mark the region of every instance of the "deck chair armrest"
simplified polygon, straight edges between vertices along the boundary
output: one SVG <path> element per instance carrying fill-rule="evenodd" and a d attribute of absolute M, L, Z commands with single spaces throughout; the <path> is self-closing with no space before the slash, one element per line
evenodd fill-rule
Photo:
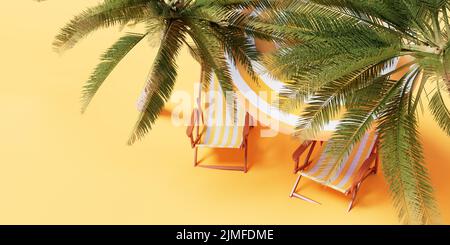
<path fill-rule="evenodd" d="M 371 168 L 372 162 L 374 162 L 376 160 L 377 156 L 378 153 L 376 151 L 372 151 L 368 158 L 365 160 L 359 169 L 350 189 L 350 190 L 356 188 L 366 177 L 368 175 Z"/>
<path fill-rule="evenodd" d="M 244 126 L 242 134 L 243 134 L 243 140 L 241 145 L 240 148 L 245 148 L 247 143 L 247 139 L 250 131 L 250 114 L 247 112 L 246 111 Z"/>
<path fill-rule="evenodd" d="M 189 137 L 193 137 L 193 133 L 195 125 L 196 116 L 195 115 L 195 110 L 197 109 L 194 109 L 191 114 L 191 117 L 190 122 L 186 130 L 186 135 Z"/>
<path fill-rule="evenodd" d="M 371 168 L 372 162 L 375 162 L 374 167 L 372 167 L 376 169 L 378 164 L 378 155 L 379 139 L 376 139 L 375 145 L 374 146 L 368 158 L 364 161 L 357 174 L 353 184 L 354 187 L 364 180 Z"/>
<path fill-rule="evenodd" d="M 250 114 L 247 112 L 246 111 L 244 126 L 243 130 L 243 134 L 244 138 L 248 136 L 250 129 Z"/>
<path fill-rule="evenodd" d="M 189 139 L 190 137 L 191 145 L 193 148 L 198 142 L 200 138 L 199 129 L 200 121 L 198 117 L 198 114 L 201 118 L 203 122 L 203 115 L 201 110 L 196 108 L 192 111 L 191 116 L 191 118 L 190 123 L 186 130 L 186 135 L 187 135 Z M 197 134 L 195 138 L 194 137 L 194 129 L 198 130 L 197 131 Z"/>
<path fill-rule="evenodd" d="M 314 148 L 317 142 L 313 140 L 306 140 L 296 149 L 292 155 L 292 159 L 293 159 L 295 163 L 294 172 L 297 172 L 306 168 L 307 168 L 310 163 L 309 159 Z M 310 149 L 303 165 L 299 167 L 299 163 L 300 157 L 308 148 Z"/>
<path fill-rule="evenodd" d="M 312 143 L 314 141 L 307 140 L 300 144 L 299 146 L 294 152 L 292 155 L 292 159 L 297 162 L 298 162 L 300 157 L 307 149 Z"/>

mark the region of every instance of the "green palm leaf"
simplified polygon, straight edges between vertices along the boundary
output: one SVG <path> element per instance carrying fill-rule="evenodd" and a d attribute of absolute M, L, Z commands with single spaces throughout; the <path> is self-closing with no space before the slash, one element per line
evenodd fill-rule
<path fill-rule="evenodd" d="M 256 81 L 257 74 L 254 72 L 253 62 L 259 61 L 261 55 L 253 43 L 248 41 L 249 37 L 245 35 L 243 31 L 237 28 L 233 27 L 229 27 L 227 28 L 213 28 L 215 34 L 218 39 L 222 41 L 223 48 L 226 53 L 230 55 L 232 63 L 231 65 L 235 65 L 239 64 L 243 65 L 247 73 L 253 78 L 253 81 Z"/>
<path fill-rule="evenodd" d="M 450 87 L 448 68 L 449 53 L 450 22 L 447 13 L 450 1 L 439 0 L 385 1 L 339 0 L 312 0 L 298 4 L 288 5 L 286 10 L 281 13 L 267 12 L 279 24 L 283 24 L 287 28 L 294 27 L 298 34 L 290 36 L 299 41 L 284 45 L 274 54 L 264 60 L 272 74 L 289 81 L 280 97 L 287 110 L 302 104 L 306 101 L 306 106 L 299 120 L 298 134 L 308 137 L 313 136 L 343 108 L 348 109 L 330 141 L 331 146 L 327 152 L 330 156 L 337 160 L 335 165 L 326 166 L 331 171 L 336 171 L 353 146 L 372 125 L 376 124 L 381 138 L 384 175 L 388 181 L 394 202 L 399 212 L 399 217 L 406 223 L 432 224 L 438 221 L 438 213 L 427 171 L 425 167 L 419 133 L 417 131 L 417 106 L 420 102 L 421 95 L 430 82 L 442 82 L 441 87 Z M 450 124 L 448 107 L 445 105 L 442 91 L 450 92 L 445 89 L 439 89 L 431 98 L 430 109 L 439 125 L 447 132 Z M 399 68 L 389 74 L 382 73 L 383 62 L 402 57 L 411 61 L 402 66 L 407 72 Z M 398 81 L 389 80 L 389 76 L 394 74 L 404 76 Z"/>
<path fill-rule="evenodd" d="M 446 104 L 445 103 L 441 90 L 438 86 L 436 90 L 431 98 L 429 102 L 429 107 L 432 114 L 439 125 L 446 134 L 450 136 L 450 111 Z"/>
<path fill-rule="evenodd" d="M 381 153 L 383 164 L 383 171 L 385 176 L 388 181 L 394 204 L 398 211 L 399 217 L 403 222 L 410 224 L 434 224 L 440 222 L 437 204 L 433 196 L 433 190 L 424 161 L 422 147 L 419 134 L 417 130 L 417 121 L 415 113 L 408 113 L 406 106 L 406 98 L 405 93 L 407 84 L 398 89 L 395 96 L 387 105 L 381 115 L 378 130 L 380 134 L 381 142 Z"/>
<path fill-rule="evenodd" d="M 147 35 L 145 34 L 129 33 L 122 37 L 114 44 L 102 55 L 100 64 L 98 64 L 93 73 L 89 79 L 86 83 L 83 88 L 82 95 L 82 112 L 84 112 L 94 96 L 98 90 L 105 80 L 121 60 Z"/>
<path fill-rule="evenodd" d="M 182 45 L 187 45 L 193 57 L 201 64 L 203 79 L 211 79 L 212 73 L 216 75 L 225 94 L 233 89 L 229 65 L 243 64 L 250 74 L 254 74 L 252 62 L 260 62 L 260 56 L 250 38 L 260 38 L 277 43 L 280 48 L 276 53 L 265 58 L 265 64 L 272 74 L 288 81 L 285 91 L 281 95 L 283 101 L 294 106 L 307 101 L 308 105 L 299 126 L 307 133 L 315 134 L 344 106 L 348 110 L 331 141 L 332 147 L 328 153 L 342 160 L 352 146 L 378 118 L 377 129 L 381 138 L 381 154 L 383 158 L 383 170 L 401 219 L 408 223 L 434 223 L 438 221 L 437 207 L 423 158 L 423 152 L 417 127 L 416 108 L 427 85 L 430 81 L 441 83 L 448 89 L 437 89 L 430 100 L 430 110 L 441 127 L 448 133 L 450 129 L 449 111 L 445 104 L 443 91 L 450 92 L 450 76 L 447 71 L 450 54 L 450 23 L 447 12 L 450 6 L 448 0 L 373 1 L 355 0 L 315 0 L 307 1 L 285 0 L 204 0 L 188 1 L 136 0 L 104 0 L 101 4 L 90 8 L 73 18 L 61 31 L 53 44 L 58 51 L 70 48 L 92 32 L 100 28 L 131 23 L 146 23 L 148 35 L 164 30 L 160 47 L 146 86 L 146 96 L 144 106 L 128 142 L 130 144 L 143 137 L 151 128 L 172 91 L 177 74 L 176 57 Z M 144 37 L 140 34 L 128 34 L 117 41 L 102 57 L 100 62 L 83 89 L 83 111 L 107 77 L 127 53 Z M 404 56 L 410 56 L 414 60 L 403 67 L 409 71 L 397 82 L 381 71 L 393 60 Z"/>
<path fill-rule="evenodd" d="M 190 25 L 191 29 L 189 33 L 194 42 L 198 48 L 198 50 L 201 55 L 205 60 L 208 65 L 212 68 L 212 72 L 214 72 L 219 80 L 222 90 L 226 97 L 227 93 L 233 91 L 233 84 L 227 61 L 227 56 L 224 50 L 220 44 L 220 40 L 213 34 L 214 32 L 205 22 L 199 21 L 194 21 Z"/>
<path fill-rule="evenodd" d="M 222 0 L 218 1 L 202 0 L 191 1 L 135 0 L 103 0 L 99 5 L 89 8 L 73 18 L 69 23 L 64 26 L 54 41 L 54 46 L 57 51 L 63 51 L 72 47 L 93 31 L 111 26 L 144 23 L 146 28 L 146 36 L 162 42 L 146 88 L 145 105 L 132 134 L 128 142 L 130 144 L 143 137 L 151 128 L 165 102 L 169 97 L 173 87 L 177 73 L 175 59 L 181 46 L 186 45 L 194 59 L 198 61 L 202 68 L 202 80 L 209 80 L 214 73 L 217 77 L 225 94 L 233 89 L 229 65 L 235 65 L 239 62 L 247 68 L 248 73 L 254 75 L 253 62 L 258 61 L 259 55 L 250 37 L 261 37 L 268 40 L 278 40 L 281 44 L 283 36 L 278 37 L 273 34 L 285 35 L 280 31 L 284 28 L 252 14 L 248 10 L 252 9 L 263 12 L 272 8 L 280 8 L 277 4 L 278 0 Z M 82 97 L 82 111 L 84 111 L 104 81 L 122 59 L 144 36 L 139 34 L 128 34 L 120 39 L 109 49 L 103 55 L 100 62 L 83 88 Z M 163 40 L 158 34 L 164 31 Z M 291 31 L 289 35 L 295 32 Z"/>
<path fill-rule="evenodd" d="M 371 83 L 375 83 L 379 81 L 384 81 L 392 74 L 396 72 L 396 70 L 380 75 L 384 68 L 391 63 L 390 59 L 379 64 L 371 65 L 347 74 L 339 79 L 331 81 L 322 85 L 318 91 L 313 92 L 299 122 L 298 127 L 301 131 L 301 134 L 306 137 L 314 137 L 331 119 L 335 118 L 346 103 L 346 99 L 356 91 L 363 88 Z"/>
<path fill-rule="evenodd" d="M 61 31 L 57 36 L 53 44 L 57 51 L 63 51 L 72 47 L 80 40 L 93 31 L 102 28 L 129 23 L 131 21 L 142 21 L 148 18 L 155 17 L 153 12 L 157 8 L 156 1 L 138 0 L 105 0 L 104 2 L 94 7 L 89 8 L 72 19 Z"/>
<path fill-rule="evenodd" d="M 147 95 L 143 106 L 144 110 L 141 112 L 130 137 L 128 141 L 129 146 L 137 140 L 142 138 L 152 127 L 152 125 L 158 117 L 165 103 L 169 98 L 172 92 L 177 73 L 176 58 L 181 47 L 185 33 L 184 27 L 179 21 L 174 21 L 169 23 L 165 31 L 161 40 L 161 45 L 155 59 L 149 79 L 146 86 L 146 91 Z"/>
<path fill-rule="evenodd" d="M 420 70 L 415 67 L 411 67 L 411 70 L 404 75 L 399 81 L 395 81 L 389 80 L 389 76 L 397 71 L 397 69 L 375 79 L 372 84 L 358 91 L 356 91 L 349 109 L 341 120 L 335 132 L 330 140 L 330 147 L 327 149 L 328 153 L 334 156 L 334 164 L 325 166 L 327 172 L 331 172 L 331 177 L 340 169 L 344 161 L 355 145 L 370 128 L 378 117 L 380 113 L 394 96 L 399 87 L 406 83 L 412 84 L 419 76 Z"/>

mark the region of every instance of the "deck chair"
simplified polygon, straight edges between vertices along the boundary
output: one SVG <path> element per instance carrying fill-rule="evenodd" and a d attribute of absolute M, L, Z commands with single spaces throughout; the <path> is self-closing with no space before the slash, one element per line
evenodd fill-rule
<path fill-rule="evenodd" d="M 371 174 L 376 174 L 379 162 L 378 150 L 378 137 L 374 130 L 365 133 L 360 142 L 353 147 L 350 153 L 336 173 L 331 176 L 331 170 L 325 166 L 333 161 L 333 156 L 325 154 L 328 144 L 321 141 L 307 141 L 300 145 L 293 154 L 293 158 L 295 162 L 294 169 L 294 173 L 300 172 L 291 191 L 290 197 L 295 197 L 312 203 L 321 204 L 313 200 L 297 193 L 297 189 L 301 177 L 305 177 L 338 191 L 346 195 L 351 195 L 351 200 L 347 210 L 348 212 L 353 208 L 358 191 L 362 182 Z M 303 165 L 299 167 L 300 156 L 307 152 Z"/>
<path fill-rule="evenodd" d="M 213 75 L 204 93 L 205 101 L 201 101 L 201 91 L 197 100 L 197 107 L 192 111 L 190 123 L 186 131 L 186 133 L 190 140 L 192 148 L 194 148 L 194 166 L 197 166 L 216 169 L 242 171 L 246 173 L 248 169 L 247 161 L 248 141 L 248 137 L 252 124 L 252 119 L 248 112 L 244 108 L 243 103 L 238 103 L 234 111 L 232 107 L 227 106 L 227 102 L 217 79 L 215 79 Z M 209 165 L 203 164 L 199 164 L 197 158 L 199 148 L 232 148 L 244 150 L 244 166 Z"/>

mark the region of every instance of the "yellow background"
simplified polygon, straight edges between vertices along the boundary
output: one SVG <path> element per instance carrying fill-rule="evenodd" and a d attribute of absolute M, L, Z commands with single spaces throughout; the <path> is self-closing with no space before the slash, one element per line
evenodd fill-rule
<path fill-rule="evenodd" d="M 81 116 L 79 99 L 81 87 L 98 61 L 99 55 L 120 36 L 117 29 L 99 31 L 62 56 L 53 52 L 50 45 L 59 28 L 82 9 L 98 1 L 84 0 L 49 0 L 43 3 L 37 3 L 30 0 L 17 0 L 2 4 L 0 25 L 0 223 L 7 224 L 255 224 L 398 224 L 396 214 L 391 205 L 386 185 L 381 174 L 369 178 L 363 185 L 354 210 L 346 214 L 348 198 L 337 192 L 324 188 L 310 181 L 303 182 L 300 187 L 303 194 L 323 203 L 319 206 L 288 197 L 293 181 L 291 154 L 297 144 L 288 136 L 258 139 L 258 128 L 251 134 L 249 161 L 252 167 L 247 174 L 192 167 L 193 152 L 184 133 L 185 128 L 172 126 L 168 112 L 163 115 L 145 139 L 129 148 L 125 143 L 138 114 L 135 106 L 156 50 L 144 42 L 131 53 L 110 76 L 85 114 Z M 442 133 L 426 112 L 422 118 L 421 130 L 425 147 L 426 158 L 444 221 L 450 224 L 450 153 L 448 149 L 450 139 Z M 198 81 L 198 67 L 184 49 L 179 59 L 180 68 L 176 90 L 193 91 L 193 83 Z M 226 155 L 240 152 L 215 150 L 201 153 L 212 161 L 221 160 L 238 161 L 242 155 L 237 155 L 232 159 Z"/>

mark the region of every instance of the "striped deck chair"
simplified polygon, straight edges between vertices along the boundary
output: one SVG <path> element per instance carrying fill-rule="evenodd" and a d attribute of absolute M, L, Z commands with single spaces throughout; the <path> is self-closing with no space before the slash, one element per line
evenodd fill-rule
<path fill-rule="evenodd" d="M 209 82 L 208 91 L 204 91 L 205 101 L 201 101 L 201 92 L 197 101 L 197 107 L 192 112 L 190 124 L 187 129 L 186 134 L 190 139 L 192 148 L 195 148 L 194 153 L 194 166 L 198 166 L 217 169 L 243 171 L 245 174 L 248 170 L 247 161 L 248 135 L 251 128 L 251 118 L 249 114 L 245 109 L 242 103 L 238 103 L 235 110 L 228 104 L 218 81 L 213 76 Z M 244 150 L 244 166 L 207 165 L 199 165 L 197 159 L 198 149 L 203 147 L 212 148 L 232 148 Z"/>
<path fill-rule="evenodd" d="M 324 167 L 333 161 L 333 157 L 325 153 L 328 146 L 326 142 L 316 141 L 307 141 L 300 145 L 293 155 L 293 158 L 295 162 L 294 173 L 300 172 L 290 194 L 290 197 L 295 197 L 312 203 L 321 204 L 315 201 L 297 193 L 297 187 L 302 176 L 325 185 L 346 195 L 352 194 L 351 199 L 348 209 L 348 213 L 353 208 L 356 196 L 362 182 L 371 174 L 376 174 L 379 160 L 377 151 L 378 145 L 378 138 L 374 129 L 366 133 L 359 142 L 354 147 L 339 169 L 332 177 L 330 168 Z M 299 166 L 299 160 L 301 155 L 307 151 L 307 154 L 303 166 Z"/>

